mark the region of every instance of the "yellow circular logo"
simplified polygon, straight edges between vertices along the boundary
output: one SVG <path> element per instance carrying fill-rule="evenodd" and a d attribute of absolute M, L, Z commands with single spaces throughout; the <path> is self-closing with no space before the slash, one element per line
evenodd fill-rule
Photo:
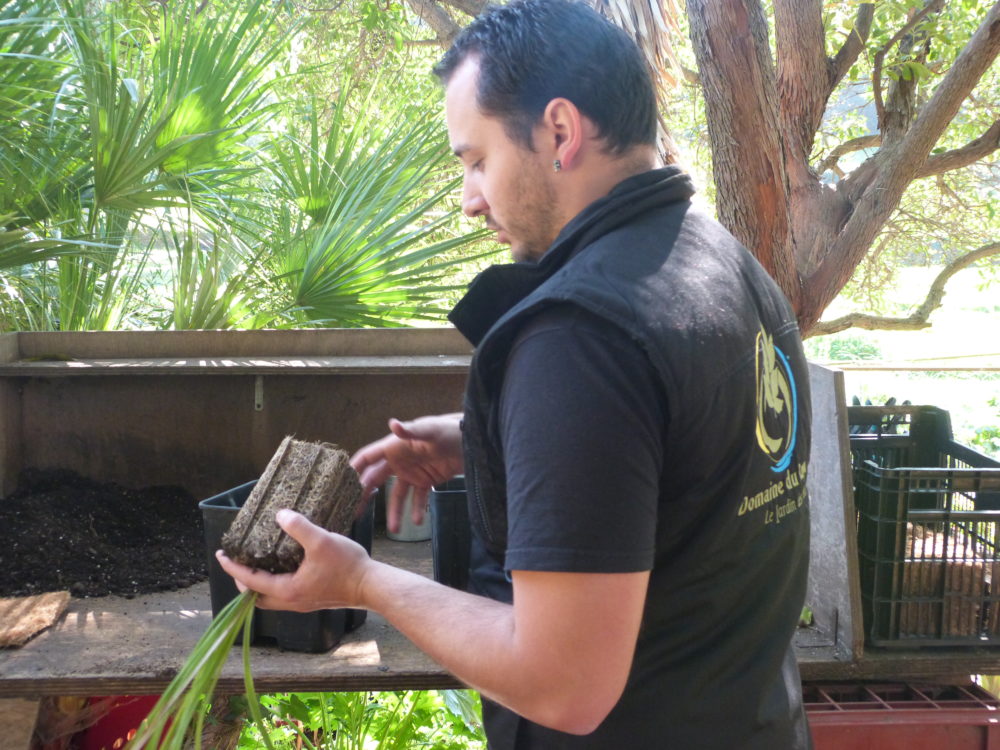
<path fill-rule="evenodd" d="M 773 463 L 772 471 L 779 472 L 786 470 L 790 464 L 795 443 L 797 427 L 797 403 L 795 382 L 787 357 L 773 343 L 772 337 L 762 329 L 757 335 L 756 346 L 757 409 L 756 422 L 756 437 L 758 445 Z"/>

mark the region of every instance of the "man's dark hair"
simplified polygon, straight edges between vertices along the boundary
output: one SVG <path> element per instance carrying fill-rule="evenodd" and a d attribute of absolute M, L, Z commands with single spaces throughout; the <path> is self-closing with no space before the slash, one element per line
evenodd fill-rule
<path fill-rule="evenodd" d="M 476 56 L 480 64 L 476 105 L 485 115 L 500 118 L 510 139 L 532 149 L 532 132 L 549 101 L 560 96 L 567 99 L 595 124 L 608 152 L 619 155 L 632 146 L 655 144 L 657 123 L 655 95 L 646 65 L 634 41 L 589 6 L 569 0 L 515 0 L 506 6 L 491 5 L 460 33 L 433 72 L 446 84 L 465 59 Z"/>

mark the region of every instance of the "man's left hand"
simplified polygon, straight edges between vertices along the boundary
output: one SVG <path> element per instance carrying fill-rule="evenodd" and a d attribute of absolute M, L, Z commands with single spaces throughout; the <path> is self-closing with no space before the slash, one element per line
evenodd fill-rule
<path fill-rule="evenodd" d="M 299 513 L 285 509 L 276 514 L 276 522 L 290 536 L 301 544 L 305 552 L 304 558 L 296 573 L 274 574 L 261 570 L 255 570 L 231 560 L 220 550 L 215 553 L 224 571 L 234 578 L 240 590 L 250 589 L 260 593 L 256 606 L 266 609 L 303 612 L 342 607 L 360 608 L 360 591 L 363 578 L 372 561 L 363 547 L 345 536 L 327 531 L 309 521 Z"/>

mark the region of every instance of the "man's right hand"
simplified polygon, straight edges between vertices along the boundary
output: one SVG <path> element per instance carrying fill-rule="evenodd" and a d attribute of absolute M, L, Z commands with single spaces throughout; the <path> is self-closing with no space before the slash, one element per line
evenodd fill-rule
<path fill-rule="evenodd" d="M 415 523 L 421 522 L 427 505 L 428 494 L 433 485 L 439 484 L 463 472 L 464 467 L 460 424 L 462 414 L 455 414 L 422 417 L 408 422 L 389 419 L 390 434 L 358 450 L 352 457 L 350 463 L 360 476 L 364 497 L 368 497 L 392 475 L 397 477 L 391 495 L 387 500 L 387 526 L 390 532 L 398 531 L 405 497 L 409 490 L 413 489 L 412 518 Z"/>

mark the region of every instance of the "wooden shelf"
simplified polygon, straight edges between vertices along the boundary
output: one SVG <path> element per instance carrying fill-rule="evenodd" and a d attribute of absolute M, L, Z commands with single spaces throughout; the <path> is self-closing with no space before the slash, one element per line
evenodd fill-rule
<path fill-rule="evenodd" d="M 164 690 L 211 619 L 207 582 L 186 589 L 128 599 L 117 597 L 74 599 L 62 621 L 21 648 L 0 651 L 0 699 L 63 695 L 155 694 Z M 370 613 L 365 624 L 345 637 L 335 649 L 323 654 L 284 652 L 275 647 L 253 647 L 252 660 L 255 683 L 260 692 L 305 691 L 395 690 L 460 687 L 460 683 L 422 653 L 381 617 Z M 868 651 L 856 663 L 839 654 L 824 634 L 812 630 L 799 633 L 797 645 L 802 680 L 923 679 L 934 681 L 978 673 L 1000 673 L 1000 649 L 896 651 Z M 431 578 L 432 571 L 430 542 L 405 543 L 376 538 L 374 557 Z M 218 689 L 224 692 L 243 692 L 239 653 L 235 649 L 222 673 Z"/>
<path fill-rule="evenodd" d="M 898 681 L 925 681 L 935 683 L 967 683 L 971 674 L 1000 674 L 1000 648 L 937 648 L 925 649 L 866 650 L 856 662 L 838 659 L 831 648 L 799 648 L 797 652 L 801 676 L 804 681 L 844 681 L 867 680 Z"/>
<path fill-rule="evenodd" d="M 26 359 L 0 364 L 0 377 L 39 377 L 169 375 L 197 374 L 240 375 L 321 375 L 332 374 L 355 375 L 378 374 L 466 374 L 471 359 L 469 355 L 442 354 L 410 356 L 381 355 L 355 356 L 224 357 L 188 357 L 112 358 Z"/>

